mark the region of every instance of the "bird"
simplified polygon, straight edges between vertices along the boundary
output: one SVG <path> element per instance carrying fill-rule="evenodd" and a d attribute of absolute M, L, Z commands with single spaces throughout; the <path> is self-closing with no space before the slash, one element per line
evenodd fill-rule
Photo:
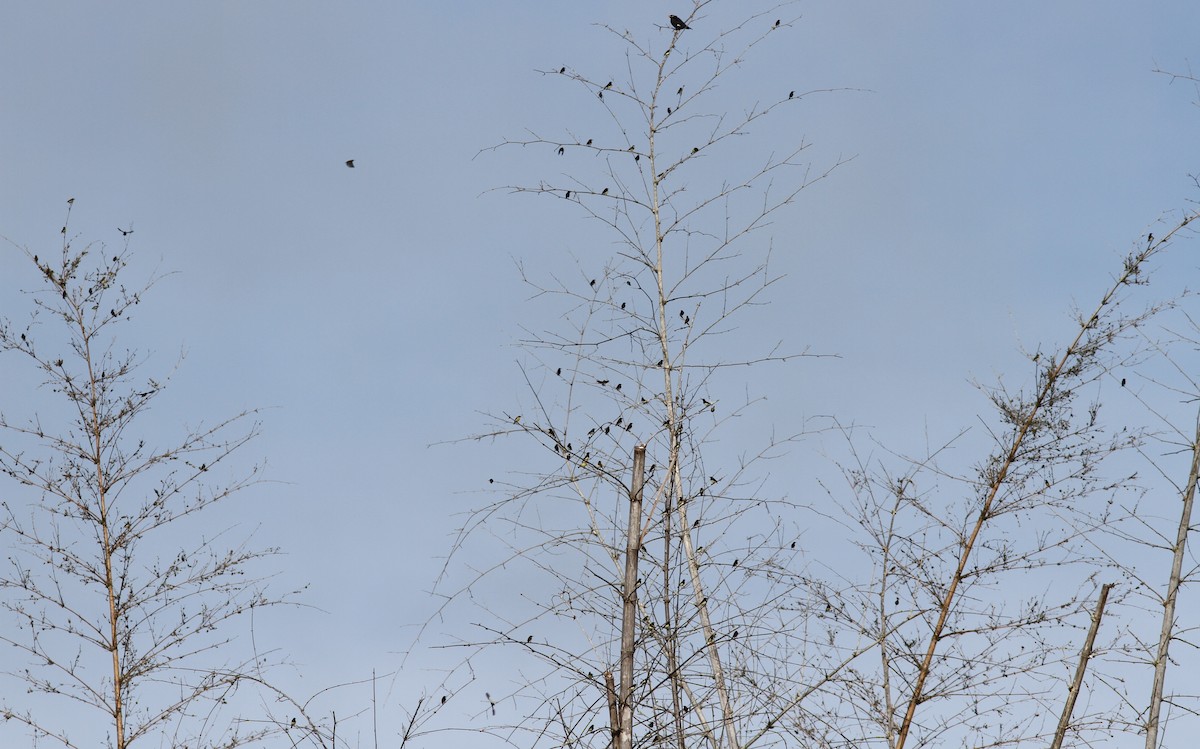
<path fill-rule="evenodd" d="M 586 143 L 585 145 L 587 146 L 591 146 L 594 140 L 589 138 Z"/>
<path fill-rule="evenodd" d="M 597 380 L 597 383 L 602 386 L 607 386 L 605 385 L 609 384 L 610 380 L 606 379 L 601 379 L 603 380 Z"/>
<path fill-rule="evenodd" d="M 73 205 L 73 204 L 75 200 L 72 196 L 72 198 L 69 198 L 67 202 L 68 202 L 69 205 Z"/>
<path fill-rule="evenodd" d="M 604 90 L 606 90 L 611 89 L 613 85 L 613 81 L 609 81 L 604 88 Z"/>
<path fill-rule="evenodd" d="M 527 644 L 532 642 L 533 638 L 532 634 L 531 636 L 530 634 L 527 638 L 526 642 Z"/>
<path fill-rule="evenodd" d="M 691 29 L 681 18 L 676 15 L 670 15 L 669 20 L 674 30 L 679 31 Z"/>
<path fill-rule="evenodd" d="M 118 227 L 118 231 L 123 235 L 121 236 L 127 236 L 133 233 L 132 229 L 128 230 L 120 229 L 122 228 Z"/>
<path fill-rule="evenodd" d="M 447 700 L 447 698 L 444 694 L 442 697 L 441 695 L 441 704 L 446 704 Z"/>
<path fill-rule="evenodd" d="M 607 195 L 609 191 L 609 187 L 608 189 L 607 187 L 602 190 L 601 195 Z"/>
<path fill-rule="evenodd" d="M 565 152 L 565 148 L 561 146 L 558 149 L 558 155 L 562 156 Z"/>
<path fill-rule="evenodd" d="M 592 279 L 589 283 L 590 286 L 594 288 L 596 285 L 596 280 L 594 279 Z"/>
<path fill-rule="evenodd" d="M 794 90 L 789 92 L 789 97 L 787 98 L 791 99 L 794 98 L 795 92 Z"/>
<path fill-rule="evenodd" d="M 568 199 L 570 199 L 572 192 L 569 190 L 567 190 L 565 194 L 565 198 Z"/>
<path fill-rule="evenodd" d="M 700 147 L 693 147 L 691 153 L 694 154 L 698 153 L 700 149 L 698 148 Z"/>
<path fill-rule="evenodd" d="M 561 367 L 556 370 L 556 375 L 561 377 L 562 371 Z"/>
<path fill-rule="evenodd" d="M 560 68 L 559 72 L 560 74 L 564 74 L 566 69 L 565 66 L 564 66 Z"/>
<path fill-rule="evenodd" d="M 350 159 L 345 162 L 345 165 L 349 168 L 355 168 L 355 166 L 354 159 Z"/>
<path fill-rule="evenodd" d="M 1125 387 L 1126 385 L 1126 379 L 1124 378 L 1122 378 L 1120 382 L 1121 387 Z"/>
<path fill-rule="evenodd" d="M 677 95 L 682 96 L 683 92 L 683 86 L 680 86 L 677 91 Z"/>
<path fill-rule="evenodd" d="M 777 19 L 774 25 L 775 27 L 779 27 L 781 24 L 781 19 Z"/>

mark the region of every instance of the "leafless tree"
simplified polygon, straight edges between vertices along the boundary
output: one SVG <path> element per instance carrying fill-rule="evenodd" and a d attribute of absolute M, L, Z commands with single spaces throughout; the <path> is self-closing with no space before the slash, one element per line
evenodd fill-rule
<path fill-rule="evenodd" d="M 268 693 L 272 705 L 284 696 L 267 682 L 267 669 L 280 661 L 278 653 L 235 642 L 239 621 L 251 628 L 255 613 L 289 601 L 293 592 L 272 593 L 262 564 L 277 550 L 252 546 L 233 524 L 219 524 L 223 504 L 260 480 L 259 466 L 239 467 L 239 452 L 259 433 L 253 410 L 190 427 L 171 443 L 149 416 L 168 379 L 139 374 L 147 358 L 124 346 L 121 337 L 155 279 L 137 287 L 124 284 L 130 248 L 113 251 L 96 242 L 78 250 L 69 235 L 69 220 L 63 223 L 61 249 L 41 254 L 25 251 L 40 287 L 31 293 L 32 311 L 26 320 L 0 319 L 0 353 L 51 397 L 44 403 L 10 387 L 0 394 L 0 485 L 0 530 L 9 553 L 0 580 L 0 607 L 9 618 L 0 629 L 0 640 L 25 657 L 5 673 L 9 685 L 0 690 L 0 709 L 8 731 L 22 726 L 34 739 L 71 747 L 107 745 L 120 749 L 145 744 L 197 747 L 234 746 L 293 731 L 297 740 L 309 721 L 297 722 L 297 712 L 274 720 L 261 716 L 256 699 Z M 254 720 L 238 709 L 253 704 Z"/>

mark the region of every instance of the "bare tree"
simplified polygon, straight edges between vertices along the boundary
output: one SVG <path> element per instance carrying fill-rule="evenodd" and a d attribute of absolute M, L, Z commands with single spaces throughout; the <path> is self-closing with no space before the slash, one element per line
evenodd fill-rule
<path fill-rule="evenodd" d="M 296 715 L 249 720 L 236 711 L 261 688 L 281 697 L 266 681 L 267 668 L 280 660 L 276 652 L 234 646 L 238 619 L 252 627 L 253 613 L 288 601 L 292 593 L 272 593 L 261 564 L 277 550 L 253 548 L 232 526 L 213 525 L 226 501 L 259 480 L 259 467 L 239 468 L 235 457 L 259 431 L 253 410 L 190 428 L 167 446 L 148 413 L 166 386 L 166 379 L 139 375 L 145 357 L 121 345 L 119 337 L 156 278 L 132 288 L 122 282 L 129 258 L 128 244 L 114 252 L 97 243 L 76 249 L 63 225 L 61 250 L 41 255 L 24 250 L 42 286 L 31 294 L 33 309 L 27 321 L 0 320 L 0 352 L 21 360 L 58 403 L 37 411 L 23 408 L 27 398 L 10 389 L 0 397 L 0 471 L 8 480 L 2 491 L 0 529 L 9 550 L 6 569 L 0 575 L 0 606 L 10 617 L 0 638 L 25 656 L 25 664 L 6 673 L 27 689 L 0 689 L 0 711 L 9 725 L 23 725 L 36 740 L 47 739 L 66 747 L 96 746 L 102 741 L 118 749 L 150 743 L 195 747 L 234 746 L 297 728 Z"/>

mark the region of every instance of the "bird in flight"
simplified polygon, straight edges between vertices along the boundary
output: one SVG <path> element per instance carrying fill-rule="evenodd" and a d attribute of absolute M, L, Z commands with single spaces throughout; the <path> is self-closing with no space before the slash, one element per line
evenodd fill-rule
<path fill-rule="evenodd" d="M 690 29 L 690 27 L 679 17 L 675 15 L 670 15 L 669 20 L 674 30 L 679 31 Z"/>
<path fill-rule="evenodd" d="M 350 159 L 345 162 L 345 165 L 349 168 L 355 168 L 355 166 L 354 159 Z"/>

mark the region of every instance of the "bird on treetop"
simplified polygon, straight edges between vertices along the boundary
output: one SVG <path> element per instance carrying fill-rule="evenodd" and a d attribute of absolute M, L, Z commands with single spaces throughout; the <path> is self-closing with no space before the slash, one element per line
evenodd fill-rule
<path fill-rule="evenodd" d="M 669 20 L 674 30 L 679 31 L 690 29 L 690 27 L 680 18 L 676 15 L 670 15 Z"/>

